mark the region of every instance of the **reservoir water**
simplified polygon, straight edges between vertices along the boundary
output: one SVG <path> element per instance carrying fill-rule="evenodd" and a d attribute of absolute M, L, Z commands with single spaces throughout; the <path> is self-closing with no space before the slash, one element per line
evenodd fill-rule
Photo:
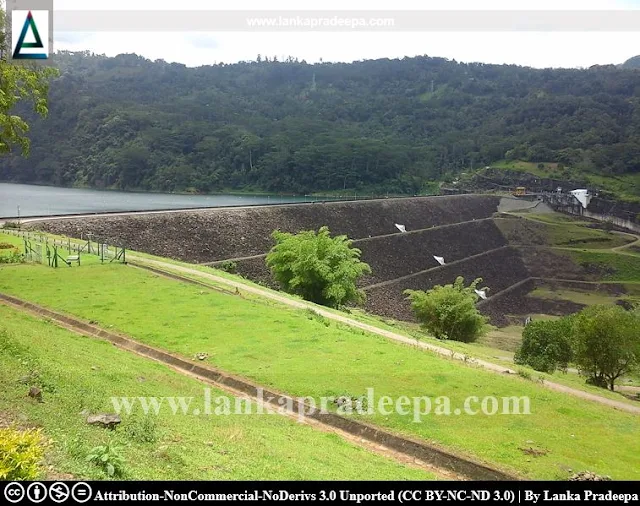
<path fill-rule="evenodd" d="M 191 208 L 241 206 L 302 202 L 311 202 L 317 199 L 313 197 L 232 195 L 187 195 L 93 190 L 89 189 L 78 189 L 16 184 L 0 183 L 0 218 L 12 217 L 47 216 L 57 215 L 127 211 L 161 210 Z"/>

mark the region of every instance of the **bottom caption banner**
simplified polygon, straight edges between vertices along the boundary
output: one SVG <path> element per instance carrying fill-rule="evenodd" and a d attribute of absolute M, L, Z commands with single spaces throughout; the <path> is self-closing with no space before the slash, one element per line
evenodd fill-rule
<path fill-rule="evenodd" d="M 123 503 L 127 502 L 146 503 L 191 502 L 232 503 L 246 502 L 277 503 L 327 503 L 360 504 L 389 503 L 414 504 L 426 502 L 459 503 L 549 504 L 578 503 L 591 503 L 630 504 L 639 502 L 638 483 L 629 482 L 386 482 L 162 482 L 20 482 L 2 483 L 1 504 L 5 499 L 8 504 L 60 504 Z"/>

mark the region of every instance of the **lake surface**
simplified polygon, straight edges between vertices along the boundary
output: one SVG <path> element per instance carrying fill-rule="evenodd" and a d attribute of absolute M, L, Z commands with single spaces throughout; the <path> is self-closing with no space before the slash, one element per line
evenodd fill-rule
<path fill-rule="evenodd" d="M 85 189 L 75 189 L 28 185 L 0 183 L 0 217 L 14 217 L 43 216 L 122 211 L 134 211 L 213 207 L 243 206 L 301 202 L 311 202 L 318 199 L 311 197 L 271 196 L 207 195 L 184 195 L 132 192 L 104 191 Z"/>

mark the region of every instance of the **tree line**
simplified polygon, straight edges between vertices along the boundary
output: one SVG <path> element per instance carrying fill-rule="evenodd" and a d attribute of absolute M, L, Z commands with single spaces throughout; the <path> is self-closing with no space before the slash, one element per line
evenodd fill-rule
<path fill-rule="evenodd" d="M 14 110 L 31 124 L 31 157 L 5 157 L 0 165 L 0 180 L 106 188 L 206 192 L 235 189 L 301 193 L 355 190 L 412 194 L 424 191 L 428 183 L 505 159 L 560 163 L 580 170 L 613 175 L 640 172 L 640 71 L 604 66 L 587 69 L 541 70 L 517 66 L 464 63 L 426 56 L 345 63 L 310 64 L 291 58 L 284 62 L 260 58 L 253 61 L 188 68 L 183 65 L 127 54 L 111 58 L 95 54 L 60 52 L 54 58 L 61 75 L 51 82 L 48 119 L 37 119 L 27 107 L 17 104 Z"/>

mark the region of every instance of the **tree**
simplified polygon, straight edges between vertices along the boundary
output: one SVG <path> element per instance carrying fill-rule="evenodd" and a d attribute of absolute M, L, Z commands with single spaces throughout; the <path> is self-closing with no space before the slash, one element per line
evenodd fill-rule
<path fill-rule="evenodd" d="M 332 307 L 338 307 L 350 302 L 358 303 L 364 301 L 364 293 L 356 287 L 356 282 L 362 275 L 372 273 L 369 265 L 359 260 L 361 251 L 351 246 L 352 241 L 343 235 L 331 238 L 329 229 L 325 226 L 318 231 L 304 231 L 294 235 L 276 230 L 272 235 L 277 244 L 267 253 L 266 262 L 276 280 L 285 291 L 302 296 L 306 300 Z"/>
<path fill-rule="evenodd" d="M 515 364 L 527 365 L 538 371 L 552 373 L 557 369 L 566 371 L 569 363 L 572 359 L 571 337 L 572 329 L 570 316 L 556 321 L 538 321 L 532 322 L 525 327 L 522 335 L 523 341 L 514 358 Z"/>
<path fill-rule="evenodd" d="M 576 315 L 573 327 L 573 346 L 575 356 L 574 360 L 583 375 L 587 376 L 589 383 L 614 390 L 615 382 L 619 377 L 640 366 L 640 317 L 638 313 L 633 311 L 627 311 L 618 306 L 593 306 L 585 309 Z"/>
<path fill-rule="evenodd" d="M 29 125 L 21 116 L 17 115 L 13 109 L 20 101 L 27 100 L 32 102 L 36 113 L 44 118 L 48 114 L 47 101 L 49 79 L 57 74 L 56 70 L 51 68 L 33 67 L 25 65 L 8 63 L 5 56 L 8 48 L 4 31 L 5 23 L 5 12 L 0 5 L 0 154 L 10 152 L 13 145 L 20 146 L 22 155 L 28 155 L 30 144 L 26 134 L 29 130 Z"/>
<path fill-rule="evenodd" d="M 466 288 L 464 284 L 464 277 L 458 277 L 453 284 L 443 285 L 438 285 L 427 291 L 406 290 L 405 293 L 411 301 L 412 310 L 424 329 L 439 339 L 448 339 L 465 342 L 473 342 L 486 333 L 488 319 L 479 312 L 475 305 L 479 298 L 475 291 L 482 279 L 478 278 Z"/>

